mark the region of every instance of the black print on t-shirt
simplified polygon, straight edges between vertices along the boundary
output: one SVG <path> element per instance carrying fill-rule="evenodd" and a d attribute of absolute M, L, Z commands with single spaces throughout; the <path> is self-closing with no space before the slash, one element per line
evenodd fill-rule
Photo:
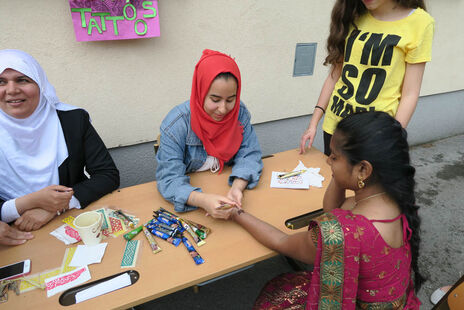
<path fill-rule="evenodd" d="M 334 95 L 331 110 L 338 116 L 345 117 L 350 114 L 356 112 L 366 111 L 368 108 L 356 107 L 355 112 L 352 105 L 345 102 L 354 96 L 357 103 L 366 106 L 375 101 L 383 86 L 386 78 L 386 71 L 383 67 L 390 66 L 392 60 L 394 48 L 402 38 L 397 35 L 389 34 L 385 36 L 381 33 L 360 32 L 362 31 L 355 29 L 350 34 L 347 40 L 344 59 L 345 63 L 342 70 L 341 77 L 344 85 L 337 90 L 338 95 Z M 350 78 L 358 78 L 360 71 L 355 65 L 346 63 L 350 61 L 353 45 L 356 40 L 365 42 L 363 48 L 359 64 L 371 66 L 362 72 L 358 88 L 355 90 L 354 85 L 351 83 Z M 369 111 L 374 111 L 376 107 L 368 107 Z"/>

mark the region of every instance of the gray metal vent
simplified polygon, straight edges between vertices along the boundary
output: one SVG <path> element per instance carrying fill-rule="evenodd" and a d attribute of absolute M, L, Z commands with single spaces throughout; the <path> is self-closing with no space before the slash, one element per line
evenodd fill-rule
<path fill-rule="evenodd" d="M 294 77 L 299 76 L 304 76 L 313 75 L 314 68 L 317 43 L 297 43 L 296 47 L 295 56 L 293 75 Z"/>

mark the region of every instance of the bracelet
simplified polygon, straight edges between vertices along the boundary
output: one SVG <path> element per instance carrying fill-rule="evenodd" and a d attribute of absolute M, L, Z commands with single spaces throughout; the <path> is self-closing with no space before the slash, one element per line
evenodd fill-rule
<path fill-rule="evenodd" d="M 325 109 L 317 105 L 316 104 L 315 109 L 318 108 L 322 110 L 325 115 Z"/>
<path fill-rule="evenodd" d="M 56 212 L 57 216 L 58 216 L 65 213 L 66 211 L 66 209 L 62 209 L 64 210 L 60 210 Z"/>

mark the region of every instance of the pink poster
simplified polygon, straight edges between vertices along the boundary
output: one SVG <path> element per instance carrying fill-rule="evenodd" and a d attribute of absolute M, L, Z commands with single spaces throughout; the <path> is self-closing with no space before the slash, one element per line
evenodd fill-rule
<path fill-rule="evenodd" d="M 158 1 L 132 0 L 69 0 L 71 14 L 77 41 L 91 41 L 132 39 L 156 37 L 160 36 L 160 30 L 158 12 Z"/>

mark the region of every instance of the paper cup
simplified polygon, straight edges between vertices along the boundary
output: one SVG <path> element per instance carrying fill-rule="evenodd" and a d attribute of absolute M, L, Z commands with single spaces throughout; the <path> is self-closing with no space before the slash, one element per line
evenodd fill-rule
<path fill-rule="evenodd" d="M 78 230 L 79 234 L 85 245 L 93 245 L 97 244 L 101 242 L 102 236 L 101 230 L 103 221 L 102 214 L 98 212 L 92 211 L 88 211 L 90 212 L 85 212 L 81 214 L 74 219 L 73 224 L 76 228 Z"/>

